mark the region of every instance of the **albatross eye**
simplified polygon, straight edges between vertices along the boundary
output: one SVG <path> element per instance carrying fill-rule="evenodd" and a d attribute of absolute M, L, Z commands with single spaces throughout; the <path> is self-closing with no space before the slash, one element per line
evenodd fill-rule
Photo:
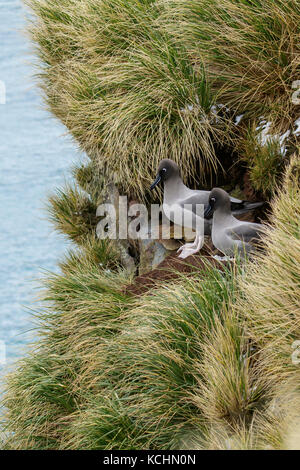
<path fill-rule="evenodd" d="M 164 180 L 165 176 L 166 178 L 167 169 L 166 168 L 162 168 L 160 171 L 160 174 L 163 180 Z"/>

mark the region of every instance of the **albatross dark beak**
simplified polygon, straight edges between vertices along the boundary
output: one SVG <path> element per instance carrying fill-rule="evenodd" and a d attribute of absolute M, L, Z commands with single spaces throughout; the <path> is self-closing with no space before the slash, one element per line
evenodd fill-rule
<path fill-rule="evenodd" d="M 204 212 L 204 218 L 206 219 L 210 219 L 213 215 L 214 210 L 212 206 L 209 203 Z"/>
<path fill-rule="evenodd" d="M 152 191 L 155 187 L 156 186 L 160 183 L 161 179 L 161 175 L 158 174 L 155 180 L 150 187 L 150 188 Z"/>

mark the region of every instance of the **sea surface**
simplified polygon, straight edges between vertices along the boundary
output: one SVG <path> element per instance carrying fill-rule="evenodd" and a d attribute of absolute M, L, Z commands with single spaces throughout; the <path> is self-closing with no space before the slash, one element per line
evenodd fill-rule
<path fill-rule="evenodd" d="M 34 77 L 36 70 L 33 64 L 36 60 L 32 51 L 32 46 L 24 33 L 26 22 L 24 17 L 27 13 L 20 0 L 0 0 L 0 219 L 1 223 L 0 234 L 0 374 L 12 366 L 13 362 L 26 353 L 26 344 L 36 337 L 31 309 L 37 309 L 38 280 L 45 271 L 57 271 L 57 262 L 69 244 L 63 236 L 56 233 L 48 221 L 44 208 L 49 194 L 69 180 L 72 164 L 82 158 L 71 139 L 66 136 L 66 129 L 44 109 L 44 105 Z M 4 83 L 6 88 L 6 101 L 3 105 L 3 89 Z M 2 358 L 6 352 L 6 365 Z"/>

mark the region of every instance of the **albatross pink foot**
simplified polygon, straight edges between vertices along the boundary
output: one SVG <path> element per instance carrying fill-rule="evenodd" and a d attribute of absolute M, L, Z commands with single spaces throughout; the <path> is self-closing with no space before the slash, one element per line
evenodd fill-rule
<path fill-rule="evenodd" d="M 180 253 L 178 257 L 182 259 L 184 259 L 198 252 L 202 247 L 204 243 L 204 236 L 197 234 L 194 242 L 192 243 L 188 243 L 180 247 L 177 251 L 177 253 Z"/>

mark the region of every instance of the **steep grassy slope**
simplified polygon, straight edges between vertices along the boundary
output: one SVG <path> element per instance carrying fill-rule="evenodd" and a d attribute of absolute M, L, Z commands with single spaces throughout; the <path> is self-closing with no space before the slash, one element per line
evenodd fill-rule
<path fill-rule="evenodd" d="M 152 1 L 124 0 L 28 0 L 35 14 L 30 29 L 40 58 L 39 77 L 48 105 L 90 157 L 89 163 L 73 169 L 78 185 L 60 190 L 50 198 L 50 216 L 57 229 L 64 233 L 77 245 L 60 264 L 62 274 L 49 276 L 45 283 L 44 308 L 37 315 L 39 339 L 29 356 L 20 361 L 16 370 L 7 380 L 5 429 L 10 434 L 5 447 L 24 449 L 168 449 L 175 448 L 216 449 L 295 448 L 300 427 L 299 365 L 292 361 L 293 342 L 300 338 L 299 256 L 300 230 L 300 172 L 297 124 L 299 105 L 292 102 L 293 82 L 299 78 L 299 2 L 278 0 L 189 0 Z M 180 163 L 185 180 L 191 185 L 212 179 L 240 192 L 271 199 L 270 228 L 266 237 L 266 251 L 244 265 L 237 261 L 226 269 L 210 266 L 184 274 L 180 273 L 144 295 L 131 296 L 128 287 L 135 279 L 126 268 L 116 243 L 96 239 L 96 210 L 111 180 L 132 199 L 149 200 L 148 187 L 160 157 L 170 157 Z M 137 270 L 139 259 L 138 247 L 133 247 Z"/>
<path fill-rule="evenodd" d="M 210 267 L 189 277 L 183 276 L 176 281 L 137 299 L 122 295 L 122 287 L 128 282 L 120 271 L 108 272 L 93 261 L 83 263 L 79 260 L 64 264 L 65 274 L 49 278 L 45 299 L 52 304 L 40 316 L 41 336 L 38 349 L 22 362 L 9 381 L 6 399 L 7 413 L 7 431 L 14 431 L 7 448 L 135 449 L 152 448 L 164 449 L 177 448 L 289 448 L 300 416 L 299 365 L 292 363 L 292 342 L 299 337 L 299 253 L 300 173 L 299 158 L 295 158 L 287 174 L 284 188 L 273 203 L 273 227 L 268 231 L 266 252 L 242 268 L 237 265 L 225 271 Z"/>

